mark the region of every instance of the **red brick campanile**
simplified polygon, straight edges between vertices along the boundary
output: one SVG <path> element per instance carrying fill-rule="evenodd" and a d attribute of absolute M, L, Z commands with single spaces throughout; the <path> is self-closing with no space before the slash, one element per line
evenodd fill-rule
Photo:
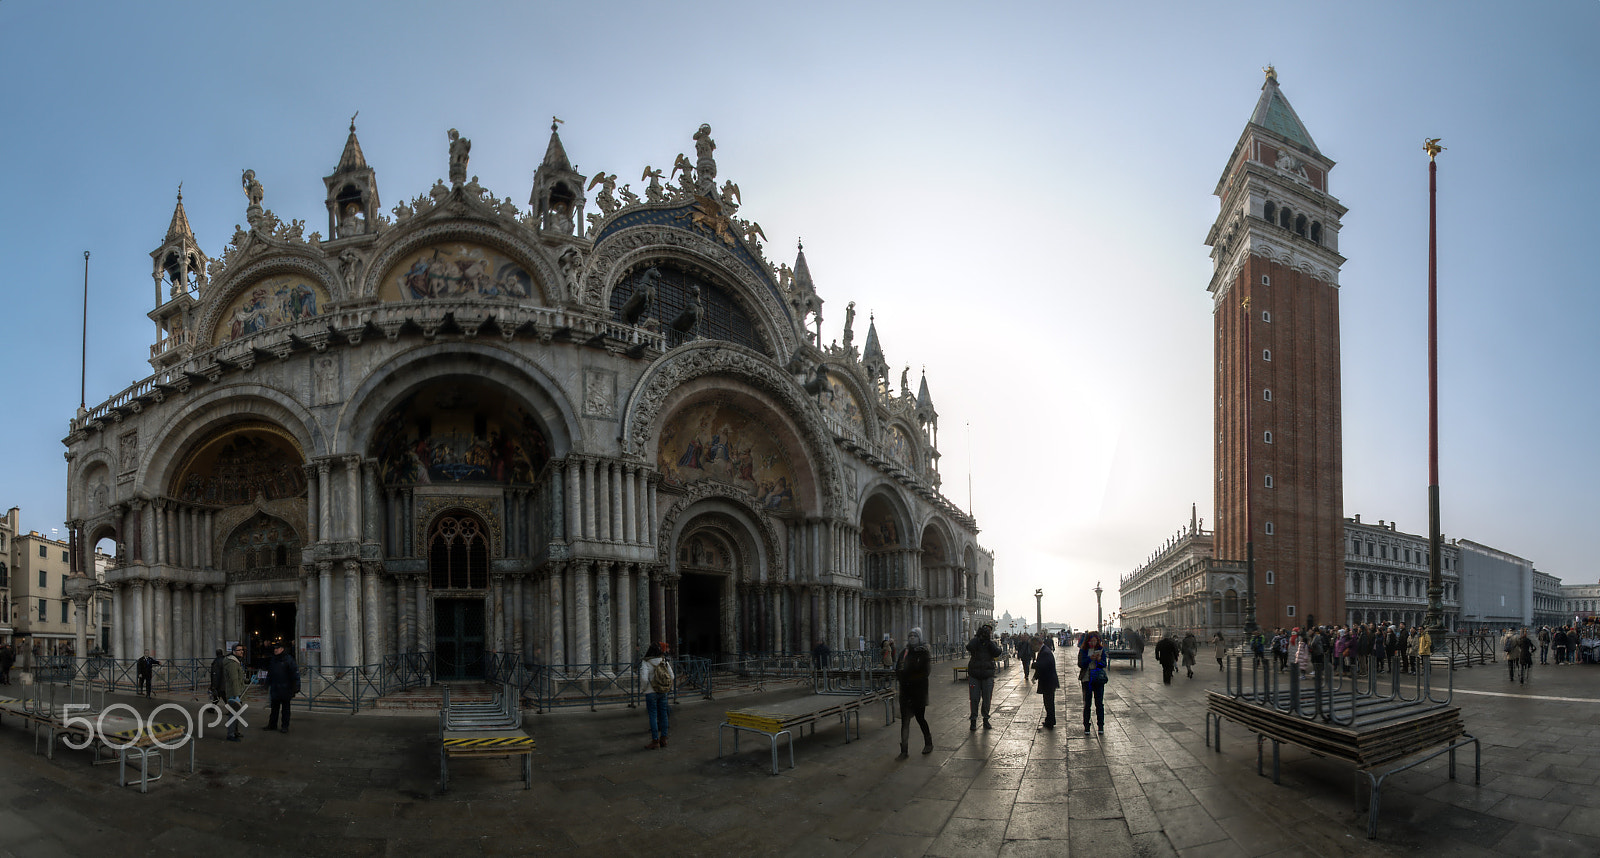
<path fill-rule="evenodd" d="M 1344 620 L 1341 398 L 1338 235 L 1345 208 L 1328 191 L 1328 175 L 1335 163 L 1321 153 L 1280 90 L 1275 71 L 1269 67 L 1261 96 L 1216 188 L 1222 209 L 1205 242 L 1212 248 L 1215 344 L 1215 557 L 1244 566 L 1247 540 L 1253 540 L 1258 624 L 1266 629 Z"/>

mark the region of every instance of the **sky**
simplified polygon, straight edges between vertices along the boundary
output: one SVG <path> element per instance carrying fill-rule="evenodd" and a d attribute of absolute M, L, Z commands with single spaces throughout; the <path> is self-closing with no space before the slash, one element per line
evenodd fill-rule
<path fill-rule="evenodd" d="M 526 202 L 553 114 L 580 173 L 614 172 L 634 184 L 645 166 L 669 166 L 702 122 L 712 124 L 720 176 L 741 186 L 744 216 L 762 225 L 769 259 L 789 262 L 800 238 L 824 306 L 824 339 L 839 338 L 847 301 L 875 319 L 892 374 L 924 371 L 939 415 L 943 493 L 974 513 L 996 561 L 996 613 L 1033 614 L 1037 587 L 1047 621 L 1090 624 L 1097 581 L 1114 611 L 1116 584 L 1196 514 L 1212 522 L 1211 266 L 1204 238 L 1218 211 L 1215 184 L 1257 101 L 1266 64 L 1333 168 L 1329 189 L 1348 209 L 1340 236 L 1345 514 L 1427 533 L 1427 165 L 1423 137 L 1439 137 L 1440 482 L 1443 531 L 1521 556 L 1569 584 L 1597 581 L 1587 530 L 1596 519 L 1600 291 L 1590 260 L 1597 180 L 1576 143 L 1600 139 L 1600 3 L 1253 3 L 482 3 L 0 3 L 0 82 L 11 130 L 0 137 L 5 180 L 0 232 L 11 257 L 0 351 L 9 387 L 0 433 L 10 460 L 0 472 L 0 507 L 20 506 L 24 530 L 65 529 L 64 438 L 82 388 L 91 407 L 150 374 L 151 258 L 166 232 L 178 186 L 202 249 L 216 257 L 245 217 L 240 171 L 255 169 L 272 211 L 326 232 L 323 177 L 336 165 L 352 113 L 386 208 L 423 193 L 447 172 L 447 129 L 473 140 L 471 171 L 495 195 Z M 90 251 L 87 362 L 80 360 L 85 250 Z"/>

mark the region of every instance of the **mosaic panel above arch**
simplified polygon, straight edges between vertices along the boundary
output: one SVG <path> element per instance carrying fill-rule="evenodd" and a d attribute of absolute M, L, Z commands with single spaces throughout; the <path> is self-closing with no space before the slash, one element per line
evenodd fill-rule
<path fill-rule="evenodd" d="M 898 462 L 908 466 L 913 465 L 913 444 L 909 434 L 900 425 L 891 425 L 885 436 L 885 442 L 889 455 Z"/>
<path fill-rule="evenodd" d="M 848 384 L 833 374 L 829 374 L 827 381 L 827 389 L 821 399 L 824 411 L 852 429 L 864 438 L 866 433 L 864 413 L 859 402 Z"/>
<path fill-rule="evenodd" d="M 372 445 L 380 467 L 380 480 L 386 485 L 445 483 L 495 483 L 534 484 L 550 458 L 549 443 L 538 421 L 500 388 L 475 380 L 455 377 L 437 380 L 397 402 L 375 426 Z"/>
<path fill-rule="evenodd" d="M 864 548 L 875 551 L 902 547 L 899 519 L 890 503 L 880 495 L 870 498 L 864 506 L 861 518 L 861 537 Z"/>
<path fill-rule="evenodd" d="M 302 274 L 295 273 L 266 277 L 241 290 L 220 315 L 213 337 L 213 345 L 220 345 L 279 325 L 314 317 L 328 301 L 327 292 L 318 282 Z"/>
<path fill-rule="evenodd" d="M 719 398 L 687 405 L 665 422 L 659 435 L 657 465 L 668 485 L 681 486 L 710 481 L 734 487 L 749 495 L 763 509 L 789 513 L 796 508 L 794 496 L 795 477 L 783 448 L 770 428 L 754 417 Z"/>
<path fill-rule="evenodd" d="M 499 251 L 481 244 L 456 241 L 431 245 L 407 254 L 389 268 L 379 283 L 377 294 L 379 300 L 389 302 L 439 299 L 488 298 L 528 299 L 537 295 L 534 279 L 523 266 Z"/>
<path fill-rule="evenodd" d="M 170 486 L 170 495 L 186 502 L 230 506 L 255 502 L 257 498 L 272 500 L 305 496 L 307 483 L 303 467 L 304 457 L 295 439 L 281 428 L 268 424 L 251 422 L 231 426 L 213 435 L 189 454 Z"/>

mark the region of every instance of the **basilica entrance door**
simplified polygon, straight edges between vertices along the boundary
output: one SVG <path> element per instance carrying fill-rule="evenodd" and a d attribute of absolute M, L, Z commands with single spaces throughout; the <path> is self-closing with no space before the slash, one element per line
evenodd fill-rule
<path fill-rule="evenodd" d="M 679 641 L 682 654 L 706 657 L 719 660 L 723 583 L 727 579 L 723 576 L 690 573 L 683 573 L 679 587 Z"/>
<path fill-rule="evenodd" d="M 434 602 L 435 626 L 434 651 L 438 680 L 482 679 L 485 674 L 484 656 L 485 650 L 485 608 L 483 598 L 473 599 L 438 599 Z"/>

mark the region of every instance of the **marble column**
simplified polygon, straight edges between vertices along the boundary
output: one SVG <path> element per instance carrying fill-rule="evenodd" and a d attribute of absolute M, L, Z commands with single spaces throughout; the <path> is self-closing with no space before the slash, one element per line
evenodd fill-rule
<path fill-rule="evenodd" d="M 330 479 L 331 462 L 325 458 L 316 462 L 317 474 L 317 509 L 318 533 L 320 541 L 331 541 L 337 538 L 332 527 L 332 487 Z"/>
<path fill-rule="evenodd" d="M 319 476 L 321 469 L 317 464 L 305 464 L 303 468 L 307 481 L 307 514 L 308 544 L 320 541 L 322 532 L 320 528 L 320 487 L 321 483 Z"/>
<path fill-rule="evenodd" d="M 381 611 L 382 607 L 378 569 L 378 564 L 374 562 L 365 562 L 361 564 L 362 570 L 363 600 L 364 663 L 381 664 L 385 651 L 382 630 Z"/>
<path fill-rule="evenodd" d="M 636 492 L 636 487 L 639 475 L 639 467 L 631 465 L 624 467 L 623 488 L 623 517 L 624 521 L 623 534 L 624 541 L 631 544 L 638 542 L 638 522 Z"/>
<path fill-rule="evenodd" d="M 548 636 L 545 652 L 547 663 L 554 665 L 562 665 L 567 663 L 565 642 L 563 584 L 566 563 L 552 563 L 546 575 L 547 597 L 546 601 Z"/>
<path fill-rule="evenodd" d="M 156 659 L 164 661 L 171 659 L 170 638 L 170 611 L 171 605 L 169 583 L 159 579 L 152 582 L 152 646 Z"/>
<path fill-rule="evenodd" d="M 363 462 L 364 489 L 362 507 L 362 519 L 363 527 L 362 538 L 364 542 L 375 543 L 380 540 L 380 524 L 382 520 L 380 496 L 377 476 L 378 464 L 376 459 L 368 459 Z"/>
<path fill-rule="evenodd" d="M 497 653 L 505 652 L 504 632 L 506 615 L 505 592 L 505 579 L 503 573 L 494 573 L 489 576 L 488 598 L 485 634 L 485 646 L 487 651 Z"/>
<path fill-rule="evenodd" d="M 528 656 L 525 617 L 528 595 L 526 584 L 527 578 L 526 574 L 519 574 L 512 577 L 509 583 L 510 589 L 510 626 L 509 633 L 512 652 L 516 653 L 519 659 L 526 660 Z"/>
<path fill-rule="evenodd" d="M 632 661 L 634 655 L 631 642 L 634 637 L 631 620 L 633 596 L 630 564 L 620 563 L 616 565 L 616 581 L 614 597 L 615 611 L 615 637 L 614 660 L 619 662 Z"/>
<path fill-rule="evenodd" d="M 582 515 L 580 503 L 580 465 L 570 457 L 565 464 L 566 490 L 566 511 L 564 525 L 565 540 L 571 543 L 582 539 Z"/>
<path fill-rule="evenodd" d="M 122 582 L 111 585 L 111 615 L 113 627 L 110 639 L 110 657 L 116 660 L 124 659 L 124 636 L 126 627 L 123 612 L 126 601 L 124 596 L 125 586 Z"/>
<path fill-rule="evenodd" d="M 594 662 L 592 627 L 594 615 L 591 593 L 591 581 L 593 574 L 593 562 L 580 560 L 571 564 L 569 574 L 571 579 L 573 640 L 572 662 L 579 665 L 588 665 Z"/>
<path fill-rule="evenodd" d="M 416 652 L 433 652 L 435 647 L 432 628 L 432 620 L 428 598 L 428 581 L 426 575 L 418 574 L 413 576 L 414 594 L 413 625 L 416 642 Z"/>
<path fill-rule="evenodd" d="M 635 619 L 634 644 L 638 652 L 643 653 L 652 641 L 651 634 L 651 621 L 650 570 L 645 564 L 634 564 Z"/>
<path fill-rule="evenodd" d="M 595 564 L 595 593 L 594 597 L 595 635 L 595 663 L 600 664 L 608 664 L 612 662 L 613 638 L 611 576 L 612 563 L 608 561 L 601 561 Z"/>
<path fill-rule="evenodd" d="M 344 618 L 345 622 L 344 645 L 341 650 L 346 664 L 356 666 L 364 663 L 362 626 L 363 624 L 361 588 L 361 564 L 354 560 L 347 560 L 343 562 L 342 575 L 344 586 Z"/>
<path fill-rule="evenodd" d="M 170 605 L 171 615 L 171 638 L 169 646 L 169 656 L 174 659 L 180 659 L 192 657 L 187 651 L 186 640 L 188 607 L 187 602 L 187 583 L 176 582 L 171 585 Z"/>
<path fill-rule="evenodd" d="M 623 515 L 622 511 L 624 470 L 618 463 L 608 462 L 606 488 L 608 497 L 609 517 L 610 524 L 608 538 L 615 543 L 623 540 Z"/>
<path fill-rule="evenodd" d="M 338 665 L 339 653 L 334 650 L 333 597 L 333 566 L 331 561 L 320 561 L 316 564 L 319 593 L 317 602 L 318 618 L 318 632 L 321 638 L 321 648 L 320 665 Z"/>
<path fill-rule="evenodd" d="M 319 648 L 321 633 L 321 613 L 319 605 L 321 594 L 320 574 L 315 564 L 307 564 L 302 581 L 302 599 L 297 612 L 297 622 L 301 637 L 319 637 Z M 314 655 L 307 652 L 306 657 L 308 665 L 320 666 L 321 649 Z"/>
<path fill-rule="evenodd" d="M 408 608 L 410 604 L 408 586 L 410 575 L 395 575 L 395 603 L 396 653 L 401 653 L 417 651 L 410 621 Z"/>
<path fill-rule="evenodd" d="M 362 519 L 365 513 L 361 488 L 360 456 L 345 456 L 340 458 L 345 470 L 346 482 L 345 502 L 342 506 L 340 517 L 345 526 L 342 530 L 341 538 L 353 541 L 360 540 L 362 531 Z"/>
<path fill-rule="evenodd" d="M 583 461 L 583 519 L 583 531 L 586 539 L 595 540 L 600 539 L 598 527 L 598 511 L 596 483 L 596 476 L 597 464 L 593 459 Z"/>

